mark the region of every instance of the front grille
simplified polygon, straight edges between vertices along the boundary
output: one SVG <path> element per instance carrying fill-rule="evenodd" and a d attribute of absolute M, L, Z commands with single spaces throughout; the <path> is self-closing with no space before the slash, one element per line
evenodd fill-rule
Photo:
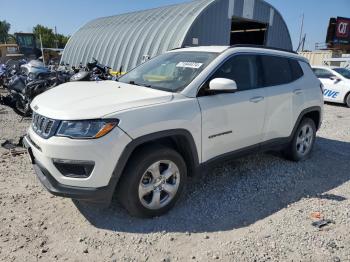
<path fill-rule="evenodd" d="M 46 133 L 50 133 L 51 129 L 53 125 L 53 121 L 51 120 L 50 122 L 49 120 L 45 128 L 44 132 Z"/>
<path fill-rule="evenodd" d="M 57 127 L 58 129 L 59 122 L 58 120 L 54 120 L 40 115 L 36 113 L 33 113 L 32 123 L 32 127 L 35 132 L 35 133 L 44 138 L 49 138 L 55 134 Z"/>

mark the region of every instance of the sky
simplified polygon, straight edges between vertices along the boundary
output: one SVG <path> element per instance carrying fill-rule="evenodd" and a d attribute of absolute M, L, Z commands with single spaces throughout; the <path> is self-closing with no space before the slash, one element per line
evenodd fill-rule
<path fill-rule="evenodd" d="M 187 0 L 149 0 L 145 1 L 137 0 L 129 0 L 125 1 L 117 0 L 62 0 L 58 1 L 38 0 L 32 0 L 28 2 L 23 0 L 0 0 L 0 20 L 6 20 L 12 24 L 11 32 L 31 32 L 33 27 L 37 24 L 42 24 L 52 28 L 56 26 L 58 32 L 67 35 L 71 35 L 84 24 L 94 18 L 113 15 L 178 3 L 185 2 Z M 278 9 L 284 18 L 290 31 L 294 47 L 298 46 L 302 13 L 305 15 L 304 28 L 304 32 L 307 36 L 306 44 L 305 48 L 313 50 L 316 43 L 325 42 L 329 18 L 339 16 L 346 17 L 350 17 L 350 0 L 265 0 Z"/>

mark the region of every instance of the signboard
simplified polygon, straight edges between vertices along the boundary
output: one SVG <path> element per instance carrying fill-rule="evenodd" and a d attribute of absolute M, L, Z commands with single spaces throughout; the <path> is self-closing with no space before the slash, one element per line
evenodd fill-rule
<path fill-rule="evenodd" d="M 348 18 L 338 17 L 336 21 L 335 33 L 334 40 L 333 39 L 334 44 L 350 44 L 350 18 Z"/>

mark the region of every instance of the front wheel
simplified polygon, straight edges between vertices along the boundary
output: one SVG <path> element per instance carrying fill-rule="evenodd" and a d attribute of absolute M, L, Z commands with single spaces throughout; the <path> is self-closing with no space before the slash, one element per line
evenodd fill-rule
<path fill-rule="evenodd" d="M 292 141 L 284 153 L 287 158 L 293 161 L 302 161 L 308 158 L 312 151 L 316 138 L 316 126 L 313 120 L 309 118 L 304 118 L 301 122 L 297 129 L 295 133 Z"/>
<path fill-rule="evenodd" d="M 131 215 L 139 217 L 151 217 L 160 216 L 166 213 L 174 206 L 180 195 L 186 182 L 187 170 L 186 165 L 181 155 L 176 151 L 170 148 L 157 146 L 153 147 L 151 146 L 141 150 L 130 160 L 117 189 L 120 202 L 128 211 Z"/>
<path fill-rule="evenodd" d="M 350 108 L 350 92 L 346 97 L 345 99 L 345 103 L 348 108 Z"/>

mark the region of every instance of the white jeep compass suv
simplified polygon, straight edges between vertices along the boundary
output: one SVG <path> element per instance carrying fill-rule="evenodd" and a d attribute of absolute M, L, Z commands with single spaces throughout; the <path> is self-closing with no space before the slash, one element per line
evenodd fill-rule
<path fill-rule="evenodd" d="M 304 160 L 310 155 L 316 138 L 316 132 L 322 123 L 323 101 L 322 86 L 306 60 L 294 53 L 281 50 L 248 46 L 218 47 L 211 46 L 180 49 L 171 51 L 146 62 L 122 77 L 117 81 L 66 83 L 39 96 L 32 102 L 33 121 L 24 140 L 39 179 L 47 190 L 55 195 L 99 203 L 109 203 L 115 192 L 123 205 L 132 215 L 144 217 L 160 216 L 172 208 L 183 190 L 187 176 L 201 175 L 203 168 L 220 159 L 227 159 L 251 152 L 274 149 L 282 150 L 289 159 L 296 161 Z"/>

